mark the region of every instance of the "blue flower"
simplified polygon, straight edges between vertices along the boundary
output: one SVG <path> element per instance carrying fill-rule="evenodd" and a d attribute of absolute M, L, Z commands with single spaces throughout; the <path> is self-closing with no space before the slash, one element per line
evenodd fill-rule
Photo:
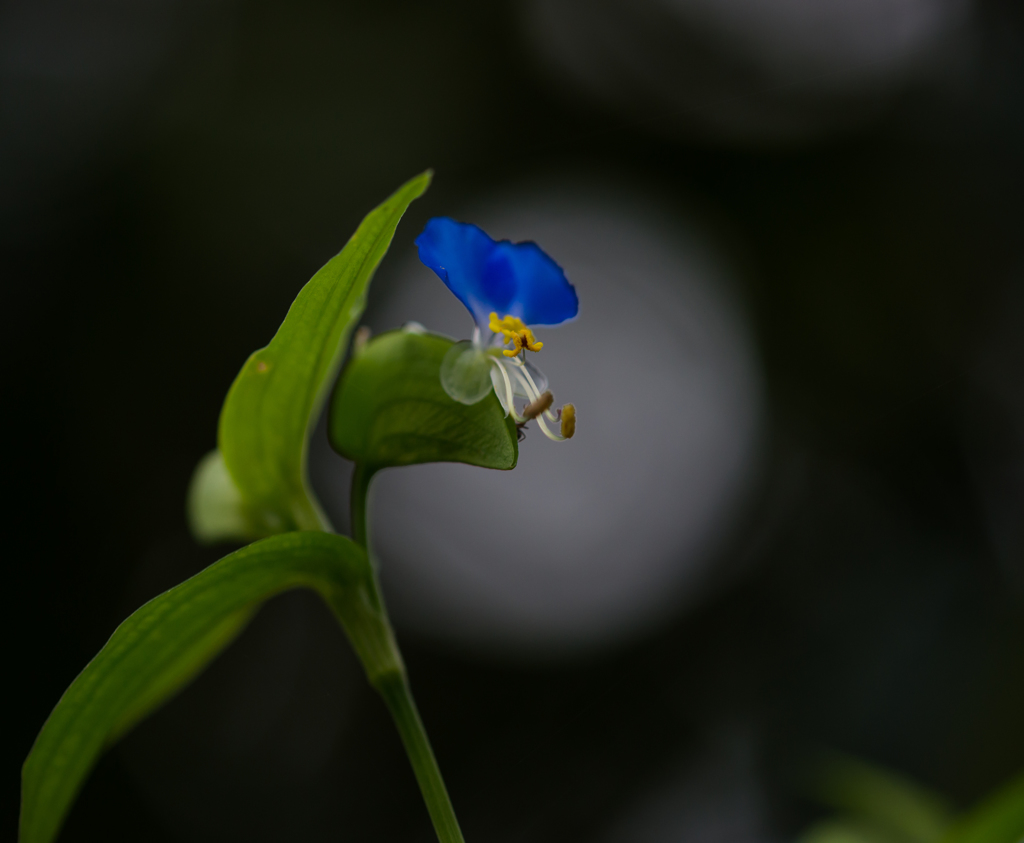
<path fill-rule="evenodd" d="M 434 271 L 467 308 L 482 332 L 489 325 L 491 313 L 515 317 L 527 325 L 555 326 L 575 317 L 578 311 L 578 301 L 575 290 L 560 267 L 533 242 L 513 243 L 507 240 L 495 241 L 477 226 L 442 217 L 430 219 L 416 241 L 421 261 Z"/>
<path fill-rule="evenodd" d="M 432 218 L 416 240 L 420 260 L 434 272 L 470 312 L 476 325 L 472 341 L 457 342 L 447 353 L 441 366 L 441 383 L 449 397 L 466 404 L 475 404 L 494 389 L 507 414 L 511 414 L 520 429 L 535 418 L 548 438 L 560 440 L 570 438 L 575 430 L 575 409 L 570 404 L 553 413 L 550 409 L 553 399 L 543 375 L 525 359 L 527 351 L 539 352 L 544 344 L 536 339 L 530 326 L 554 326 L 574 318 L 578 312 L 578 296 L 559 265 L 533 242 L 495 241 L 479 227 L 444 217 Z M 561 435 L 550 432 L 543 417 L 561 425 Z M 518 410 L 514 400 L 518 398 L 525 404 Z"/>

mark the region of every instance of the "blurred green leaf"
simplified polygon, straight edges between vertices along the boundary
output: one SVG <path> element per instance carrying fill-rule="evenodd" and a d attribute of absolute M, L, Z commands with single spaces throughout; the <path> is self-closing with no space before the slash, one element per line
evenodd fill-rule
<path fill-rule="evenodd" d="M 1019 843 L 1024 840 L 1024 774 L 984 801 L 959 822 L 945 839 L 943 843 Z"/>
<path fill-rule="evenodd" d="M 855 819 L 866 821 L 879 834 L 913 843 L 935 843 L 941 839 L 951 825 L 952 813 L 946 801 L 940 796 L 896 774 L 855 759 L 839 755 L 832 755 L 822 764 L 816 786 L 817 794 L 825 803 L 849 813 Z"/>
<path fill-rule="evenodd" d="M 456 402 L 445 393 L 440 382 L 440 364 L 454 341 L 440 336 L 406 330 L 388 332 L 373 339 L 349 362 L 331 402 L 328 429 L 331 445 L 345 457 L 373 469 L 440 461 L 459 462 L 496 469 L 514 469 L 518 458 L 517 432 L 513 420 L 507 418 L 493 391 L 473 406 Z"/>
<path fill-rule="evenodd" d="M 232 553 L 200 573 L 142 606 L 118 627 L 104 647 L 67 689 L 41 730 L 23 767 L 20 843 L 48 843 L 53 840 L 79 788 L 102 750 L 196 675 L 240 632 L 257 608 L 271 596 L 294 587 L 308 587 L 320 592 L 338 616 L 371 674 L 397 669 L 397 656 L 390 652 L 390 630 L 373 598 L 372 573 L 364 551 L 345 537 L 319 532 L 302 532 L 271 537 Z"/>
<path fill-rule="evenodd" d="M 799 836 L 799 843 L 905 843 L 905 837 L 882 828 L 875 824 L 861 819 L 844 818 L 826 820 L 816 824 Z"/>
<path fill-rule="evenodd" d="M 225 535 L 242 524 L 250 538 L 293 530 L 325 529 L 328 524 L 308 487 L 306 472 L 307 437 L 337 371 L 350 331 L 363 312 L 369 282 L 390 244 L 396 228 L 410 203 L 425 192 L 432 176 L 429 170 L 411 180 L 366 216 L 343 250 L 318 271 L 299 293 L 270 344 L 252 354 L 231 386 L 220 416 L 217 445 L 243 504 L 244 517 L 217 521 L 212 515 L 209 523 L 192 521 L 197 535 Z"/>
<path fill-rule="evenodd" d="M 228 472 L 219 450 L 213 450 L 200 461 L 193 474 L 187 497 L 187 509 L 188 519 L 193 535 L 199 542 L 207 544 L 224 541 L 247 541 L 267 534 L 261 531 L 261 521 L 243 501 L 236 485 Z"/>

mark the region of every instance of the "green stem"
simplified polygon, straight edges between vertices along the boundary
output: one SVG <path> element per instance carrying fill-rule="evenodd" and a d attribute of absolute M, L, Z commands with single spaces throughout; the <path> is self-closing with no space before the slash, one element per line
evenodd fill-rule
<path fill-rule="evenodd" d="M 350 506 L 351 521 L 352 540 L 368 550 L 368 544 L 367 502 L 370 482 L 376 470 L 361 463 L 356 463 L 352 480 Z"/>
<path fill-rule="evenodd" d="M 371 683 L 384 699 L 398 730 L 440 843 L 465 843 L 428 737 L 412 696 L 403 664 L 387 617 L 375 571 L 369 595 L 375 609 L 374 615 L 384 626 L 384 633 L 371 635 L 375 640 L 382 637 L 387 639 L 387 647 L 382 648 L 381 659 L 370 655 L 370 649 L 357 644 L 356 648 L 366 663 L 368 655 L 375 664 L 364 664 Z M 353 477 L 350 503 L 352 540 L 368 550 L 367 501 L 370 483 L 376 469 L 357 463 Z M 385 656 L 385 651 L 390 651 L 391 655 Z"/>
<path fill-rule="evenodd" d="M 440 843 L 465 843 L 435 757 L 413 699 L 406 677 L 392 674 L 376 685 L 391 713 L 402 740 Z"/>

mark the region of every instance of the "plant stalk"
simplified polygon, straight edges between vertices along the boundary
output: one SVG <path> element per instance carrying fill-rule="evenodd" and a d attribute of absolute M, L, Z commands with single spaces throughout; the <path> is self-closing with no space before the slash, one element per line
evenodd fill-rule
<path fill-rule="evenodd" d="M 465 843 L 428 737 L 412 696 L 406 673 L 391 630 L 380 591 L 375 569 L 370 586 L 374 590 L 370 597 L 386 627 L 388 642 L 395 652 L 390 669 L 380 672 L 372 665 L 365 665 L 372 684 L 381 695 L 391 714 L 399 733 L 440 843 Z M 375 469 L 357 463 L 353 477 L 350 503 L 352 539 L 369 552 L 368 541 L 367 506 L 368 492 Z"/>
<path fill-rule="evenodd" d="M 465 843 L 434 754 L 414 701 L 405 675 L 391 674 L 377 684 L 377 689 L 383 698 L 393 718 L 405 748 L 440 843 Z"/>
<path fill-rule="evenodd" d="M 369 555 L 367 509 L 369 485 L 376 470 L 361 463 L 356 463 L 352 481 L 350 503 L 351 529 L 353 541 L 363 547 Z"/>

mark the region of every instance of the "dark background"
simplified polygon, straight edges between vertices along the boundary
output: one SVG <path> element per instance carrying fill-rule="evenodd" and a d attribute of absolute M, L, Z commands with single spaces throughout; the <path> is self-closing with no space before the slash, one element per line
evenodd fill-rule
<path fill-rule="evenodd" d="M 213 445 L 221 399 L 248 353 L 268 341 L 300 285 L 342 244 L 364 213 L 414 172 L 435 167 L 435 185 L 403 222 L 393 251 L 405 255 L 426 218 L 521 179 L 580 165 L 628 173 L 724 218 L 744 243 L 745 295 L 767 379 L 772 428 L 765 498 L 734 544 L 757 563 L 664 629 L 587 658 L 554 665 L 470 657 L 406 634 L 402 639 L 414 687 L 468 840 L 603 840 L 645 795 L 697 778 L 726 815 L 755 816 L 750 829 L 718 834 L 696 830 L 651 839 L 793 839 L 817 813 L 800 776 L 808 753 L 833 747 L 904 772 L 966 806 L 1024 767 L 1024 255 L 1024 17 L 1016 3 L 978 2 L 972 8 L 972 62 L 955 84 L 938 92 L 908 85 L 859 121 L 806 138 L 762 140 L 684 131 L 655 108 L 637 115 L 606 107 L 544 65 L 512 2 L 247 3 L 8 4 L 3 109 L 3 265 L 7 523 L 4 835 L 15 839 L 19 766 L 58 696 L 130 610 L 224 554 L 191 543 L 182 504 L 193 466 Z M 394 732 L 327 614 L 310 595 L 285 595 L 268 606 L 248 633 L 193 686 L 104 757 L 78 798 L 61 840 L 430 840 L 428 820 Z M 756 809 L 729 807 L 734 792 L 755 793 Z M 30 57 L 47 72 L 21 72 Z"/>

